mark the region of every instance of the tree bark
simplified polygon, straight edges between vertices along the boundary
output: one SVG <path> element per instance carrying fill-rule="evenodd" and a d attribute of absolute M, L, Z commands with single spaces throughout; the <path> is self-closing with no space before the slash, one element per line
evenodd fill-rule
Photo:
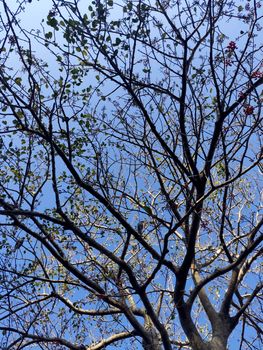
<path fill-rule="evenodd" d="M 144 324 L 145 328 L 148 335 L 147 340 L 145 339 L 143 339 L 142 345 L 144 350 L 161 350 L 163 349 L 160 342 L 160 337 L 158 332 L 154 326 L 149 316 L 147 314 L 145 315 Z"/>
<path fill-rule="evenodd" d="M 214 336 L 209 344 L 209 350 L 227 350 L 227 337 L 226 339 L 218 336 Z"/>

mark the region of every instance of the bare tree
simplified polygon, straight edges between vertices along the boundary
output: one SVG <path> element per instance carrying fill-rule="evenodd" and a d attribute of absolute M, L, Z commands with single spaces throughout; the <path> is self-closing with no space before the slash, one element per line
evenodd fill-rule
<path fill-rule="evenodd" d="M 262 287 L 259 260 L 262 249 L 262 212 L 260 189 L 262 185 L 262 87 L 263 82 L 262 47 L 259 39 L 262 17 L 261 1 L 248 2 L 245 6 L 242 1 L 209 0 L 155 1 L 148 0 L 128 1 L 52 1 L 53 5 L 39 30 L 29 30 L 20 18 L 39 2 L 18 0 L 17 8 L 7 0 L 1 0 L 1 29 L 0 104 L 1 111 L 0 208 L 1 249 L 0 272 L 0 310 L 1 349 L 97 350 L 108 348 L 165 350 L 178 349 L 207 350 L 260 349 L 262 333 Z"/>

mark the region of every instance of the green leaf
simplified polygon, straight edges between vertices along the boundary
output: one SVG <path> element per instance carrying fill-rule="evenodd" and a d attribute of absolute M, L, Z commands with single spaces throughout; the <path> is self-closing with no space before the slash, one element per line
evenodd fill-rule
<path fill-rule="evenodd" d="M 132 2 L 128 2 L 127 7 L 129 11 L 131 11 L 133 6 Z"/>
<path fill-rule="evenodd" d="M 21 86 L 22 78 L 20 77 L 16 77 L 15 80 L 14 80 L 17 85 Z"/>
<path fill-rule="evenodd" d="M 152 209 L 150 207 L 146 205 L 145 204 L 142 208 L 150 215 L 153 215 Z"/>
<path fill-rule="evenodd" d="M 56 18 L 49 16 L 48 17 L 47 24 L 56 30 L 60 29 L 58 27 L 58 20 L 57 22 Z"/>
<path fill-rule="evenodd" d="M 49 33 L 45 33 L 45 38 L 47 39 L 51 39 L 53 34 L 51 33 L 53 32 L 47 32 Z"/>
<path fill-rule="evenodd" d="M 115 40 L 115 44 L 114 42 L 113 46 L 117 46 L 121 43 L 121 39 L 120 38 L 116 38 Z"/>

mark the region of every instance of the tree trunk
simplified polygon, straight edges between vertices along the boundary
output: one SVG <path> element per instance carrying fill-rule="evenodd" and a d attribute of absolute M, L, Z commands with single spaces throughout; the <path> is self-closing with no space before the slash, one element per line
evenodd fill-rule
<path fill-rule="evenodd" d="M 160 337 L 158 332 L 154 326 L 149 316 L 146 313 L 144 320 L 145 324 L 144 325 L 148 336 L 147 338 L 149 339 L 143 339 L 142 344 L 144 350 L 161 350 L 163 349 L 160 342 Z"/>
<path fill-rule="evenodd" d="M 148 341 L 144 340 L 143 339 L 142 345 L 144 350 L 161 350 L 163 349 L 160 343 L 160 338 L 156 330 L 152 328 L 152 329 L 148 331 L 149 339 Z"/>
<path fill-rule="evenodd" d="M 213 337 L 211 341 L 209 343 L 209 349 L 212 350 L 227 350 L 227 341 L 223 338 L 216 336 L 214 337 Z"/>

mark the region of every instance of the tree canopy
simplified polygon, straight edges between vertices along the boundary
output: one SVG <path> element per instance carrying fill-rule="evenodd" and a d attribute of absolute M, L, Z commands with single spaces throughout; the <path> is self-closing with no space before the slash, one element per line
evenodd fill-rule
<path fill-rule="evenodd" d="M 51 1 L 47 15 L 36 29 L 22 19 L 25 14 L 30 17 L 43 1 L 1 1 L 0 74 L 0 325 L 0 349 L 66 350 L 133 349 L 169 350 L 176 349 L 197 350 L 260 349 L 262 345 L 262 282 L 259 259 L 262 252 L 262 174 L 263 170 L 262 121 L 263 50 L 261 41 L 262 1 L 200 0 L 137 0 Z"/>

